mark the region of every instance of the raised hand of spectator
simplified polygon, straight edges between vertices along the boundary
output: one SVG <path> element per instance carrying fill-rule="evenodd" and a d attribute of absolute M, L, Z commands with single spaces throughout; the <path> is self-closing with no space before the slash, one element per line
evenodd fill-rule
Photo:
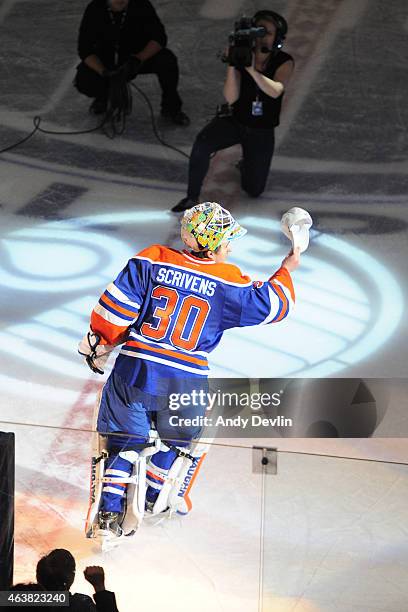
<path fill-rule="evenodd" d="M 96 592 L 99 591 L 105 590 L 105 577 L 103 568 L 100 566 L 87 566 L 84 571 L 84 576 L 87 581 L 93 586 Z"/>

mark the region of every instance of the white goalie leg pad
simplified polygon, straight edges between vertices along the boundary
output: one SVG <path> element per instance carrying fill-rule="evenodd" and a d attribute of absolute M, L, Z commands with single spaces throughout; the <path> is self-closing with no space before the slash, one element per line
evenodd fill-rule
<path fill-rule="evenodd" d="M 139 452 L 131 451 L 120 452 L 119 455 L 123 458 L 133 463 L 133 467 L 131 477 L 127 480 L 128 484 L 126 494 L 126 510 L 121 524 L 124 534 L 129 535 L 139 528 L 143 520 L 145 509 L 146 487 L 146 466 L 147 458 L 157 452 L 160 446 L 160 440 L 156 439 L 153 446 L 149 446 Z"/>
<path fill-rule="evenodd" d="M 105 475 L 106 461 L 109 456 L 108 446 L 108 437 L 96 432 L 99 408 L 102 390 L 98 395 L 94 410 L 92 426 L 94 432 L 92 438 L 92 449 L 89 504 L 85 524 L 85 534 L 88 539 L 97 537 L 99 530 L 99 513 L 103 488 L 110 483 L 120 483 L 127 484 L 126 499 L 126 509 L 121 526 L 125 534 L 137 529 L 143 519 L 146 490 L 146 458 L 159 450 L 160 442 L 155 431 L 150 431 L 148 444 L 153 444 L 140 451 L 123 451 L 118 453 L 133 464 L 132 472 L 129 477 L 119 478 L 109 478 L 109 469 Z"/>
<path fill-rule="evenodd" d="M 97 396 L 94 408 L 92 423 L 93 434 L 92 437 L 90 487 L 89 503 L 87 515 L 85 522 L 85 534 L 87 538 L 95 537 L 95 531 L 98 527 L 98 515 L 103 485 L 103 477 L 105 469 L 105 461 L 108 456 L 107 447 L 107 438 L 101 435 L 96 431 L 98 414 L 102 391 L 100 391 Z"/>
<path fill-rule="evenodd" d="M 176 447 L 179 453 L 175 460 L 166 474 L 162 474 L 164 482 L 151 511 L 154 515 L 162 512 L 168 510 L 170 514 L 176 512 L 183 515 L 188 513 L 192 508 L 192 504 L 189 495 L 193 484 L 201 467 L 203 461 L 209 449 L 209 442 L 199 441 L 188 447 Z M 159 468 L 155 467 L 155 473 Z"/>
<path fill-rule="evenodd" d="M 90 493 L 88 510 L 85 525 L 85 534 L 87 538 L 91 538 L 95 536 L 95 529 L 98 528 L 98 515 L 100 502 L 102 494 L 103 482 L 103 477 L 105 469 L 105 461 L 108 456 L 106 448 L 106 438 L 96 433 L 94 435 L 93 450 L 91 460 Z"/>

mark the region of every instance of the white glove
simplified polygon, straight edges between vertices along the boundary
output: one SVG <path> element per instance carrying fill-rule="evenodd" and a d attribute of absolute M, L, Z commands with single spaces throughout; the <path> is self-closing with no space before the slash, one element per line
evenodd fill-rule
<path fill-rule="evenodd" d="M 309 244 L 309 230 L 313 223 L 310 214 L 304 209 L 297 207 L 293 207 L 282 216 L 281 223 L 281 230 L 292 242 L 293 249 L 299 247 L 301 253 L 307 249 Z"/>
<path fill-rule="evenodd" d="M 100 374 L 104 374 L 104 368 L 110 353 L 116 347 L 112 345 L 101 345 L 99 336 L 93 332 L 91 328 L 78 345 L 78 352 L 86 358 L 84 360 L 92 371 Z"/>

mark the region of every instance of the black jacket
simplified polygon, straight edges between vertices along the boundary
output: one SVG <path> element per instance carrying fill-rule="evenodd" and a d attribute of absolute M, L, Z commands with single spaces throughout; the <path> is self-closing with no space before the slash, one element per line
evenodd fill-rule
<path fill-rule="evenodd" d="M 262 129 L 272 129 L 278 125 L 284 92 L 277 98 L 272 98 L 262 91 L 245 69 L 239 69 L 241 76 L 240 94 L 238 99 L 233 105 L 233 116 L 242 124 L 248 127 Z M 282 51 L 278 51 L 276 55 L 272 56 L 267 67 L 262 73 L 267 77 L 273 79 L 278 68 L 284 63 L 289 60 L 293 61 L 292 56 Z M 259 116 L 252 115 L 252 103 L 257 99 L 262 102 L 263 108 L 263 113 Z"/>
<path fill-rule="evenodd" d="M 149 0 L 129 0 L 128 8 L 125 13 L 114 13 L 109 10 L 106 0 L 92 0 L 86 9 L 81 22 L 78 41 L 78 54 L 83 61 L 87 56 L 94 54 L 98 56 L 107 68 L 115 67 L 115 51 L 117 51 L 117 65 L 121 64 L 128 59 L 129 55 L 141 51 L 150 40 L 155 40 L 164 48 L 168 42 L 164 27 Z"/>
<path fill-rule="evenodd" d="M 116 604 L 115 593 L 105 590 L 94 593 L 95 604 L 89 596 L 80 593 L 70 594 L 70 601 L 68 609 L 73 612 L 118 612 Z"/>

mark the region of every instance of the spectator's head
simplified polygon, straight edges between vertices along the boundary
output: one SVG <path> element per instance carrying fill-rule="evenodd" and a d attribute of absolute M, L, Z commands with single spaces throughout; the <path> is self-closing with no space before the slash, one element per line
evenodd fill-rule
<path fill-rule="evenodd" d="M 37 564 L 36 573 L 37 581 L 47 590 L 69 590 L 74 580 L 76 567 L 75 560 L 71 553 L 65 549 L 55 549 L 47 555 L 41 558 Z"/>
<path fill-rule="evenodd" d="M 114 13 L 115 12 L 121 12 L 127 9 L 129 1 L 130 0 L 108 0 L 108 5 Z"/>

